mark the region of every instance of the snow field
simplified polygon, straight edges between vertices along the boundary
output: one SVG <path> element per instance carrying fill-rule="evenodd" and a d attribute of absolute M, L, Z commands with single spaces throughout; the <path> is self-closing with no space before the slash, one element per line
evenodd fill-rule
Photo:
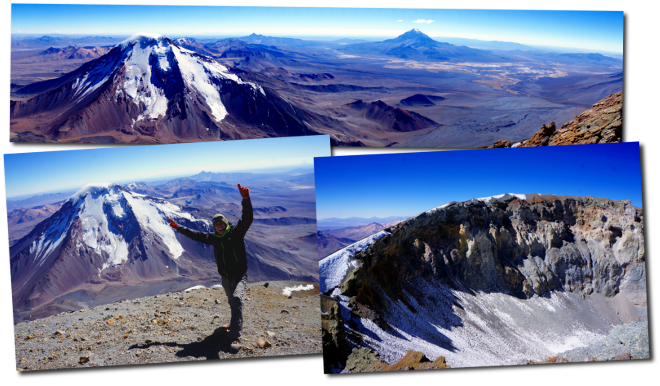
<path fill-rule="evenodd" d="M 125 76 L 123 86 L 126 93 L 137 103 L 144 102 L 145 110 L 138 116 L 137 121 L 147 118 L 156 118 L 166 113 L 168 104 L 168 101 L 164 94 L 164 90 L 151 82 L 152 70 L 149 60 L 151 55 L 155 55 L 158 59 L 158 64 L 164 72 L 169 71 L 170 67 L 167 59 L 168 47 L 164 47 L 164 41 L 160 38 L 155 46 L 147 46 L 143 48 L 136 43 L 127 54 L 125 61 Z"/>
<path fill-rule="evenodd" d="M 122 214 L 116 217 L 121 218 L 126 216 L 120 204 L 120 194 L 114 189 L 108 191 L 107 196 L 101 195 L 94 197 L 94 194 L 86 194 L 78 216 L 80 218 L 83 232 L 82 239 L 85 244 L 91 248 L 99 252 L 103 251 L 107 253 L 107 259 L 102 266 L 101 271 L 109 267 L 120 264 L 128 260 L 128 246 L 122 235 L 110 232 L 108 225 L 109 223 L 103 210 L 104 203 L 107 202 L 112 205 L 113 214 Z"/>
<path fill-rule="evenodd" d="M 290 296 L 293 292 L 302 291 L 306 291 L 311 290 L 315 287 L 311 284 L 307 285 L 301 285 L 290 287 L 285 287 L 283 290 L 283 295 L 288 296 Z"/>

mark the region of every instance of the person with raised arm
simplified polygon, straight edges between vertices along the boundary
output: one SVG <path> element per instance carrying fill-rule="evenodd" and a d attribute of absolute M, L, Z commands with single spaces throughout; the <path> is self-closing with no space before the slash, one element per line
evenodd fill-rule
<path fill-rule="evenodd" d="M 245 235 L 253 221 L 253 210 L 250 198 L 249 189 L 238 184 L 238 188 L 242 198 L 242 216 L 235 226 L 228 221 L 222 214 L 216 214 L 212 220 L 214 232 L 210 233 L 196 231 L 178 224 L 169 217 L 170 226 L 188 238 L 214 247 L 214 253 L 218 271 L 222 279 L 222 285 L 227 296 L 231 311 L 231 321 L 228 328 L 231 341 L 230 349 L 236 353 L 241 347 L 240 340 L 243 321 L 243 298 L 246 287 L 248 267 L 244 239 Z"/>

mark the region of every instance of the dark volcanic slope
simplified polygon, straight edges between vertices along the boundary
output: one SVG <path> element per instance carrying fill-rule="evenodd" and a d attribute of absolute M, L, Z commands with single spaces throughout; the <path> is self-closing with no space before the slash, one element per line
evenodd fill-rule
<path fill-rule="evenodd" d="M 601 100 L 611 94 L 621 92 L 623 88 L 623 73 L 620 68 L 615 68 L 605 73 L 585 74 L 571 74 L 561 77 L 541 77 L 535 80 L 525 80 L 512 85 L 510 89 L 536 98 L 546 100 L 550 102 L 564 104 L 586 108 L 593 104 L 593 101 Z"/>
<path fill-rule="evenodd" d="M 344 106 L 355 111 L 368 120 L 378 123 L 383 129 L 400 132 L 407 132 L 421 130 L 438 124 L 438 123 L 417 113 L 395 107 L 390 106 L 379 100 L 372 102 L 365 102 L 358 100 Z"/>
<path fill-rule="evenodd" d="M 431 95 L 416 94 L 414 95 L 403 99 L 399 102 L 403 106 L 411 106 L 409 107 L 418 106 L 434 106 L 436 101 L 441 101 L 445 99 L 444 97 Z"/>

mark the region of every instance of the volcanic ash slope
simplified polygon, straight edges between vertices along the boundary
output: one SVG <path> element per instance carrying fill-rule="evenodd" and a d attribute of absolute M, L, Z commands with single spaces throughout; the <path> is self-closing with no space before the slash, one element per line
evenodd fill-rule
<path fill-rule="evenodd" d="M 588 197 L 506 194 L 498 196 L 450 203 L 421 214 L 328 256 L 320 262 L 321 291 L 338 299 L 340 313 L 332 314 L 340 322 L 323 331 L 326 367 L 338 372 L 342 369 L 351 348 L 363 346 L 378 352 L 381 360 L 391 364 L 403 357 L 407 350 L 422 351 L 431 361 L 443 355 L 451 367 L 506 365 L 538 360 L 601 340 L 616 325 L 647 319 L 643 219 L 641 209 L 632 206 L 629 200 L 618 201 Z M 338 336 L 345 336 L 345 342 L 339 342 Z"/>

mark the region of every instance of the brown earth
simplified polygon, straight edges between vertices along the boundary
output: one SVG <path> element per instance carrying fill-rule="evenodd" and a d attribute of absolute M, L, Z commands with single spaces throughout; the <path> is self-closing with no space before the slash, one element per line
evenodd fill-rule
<path fill-rule="evenodd" d="M 243 347 L 237 354 L 229 351 L 230 342 L 225 326 L 230 322 L 230 311 L 224 291 L 221 287 L 204 288 L 119 302 L 56 315 L 28 322 L 19 323 L 14 326 L 17 370 L 40 370 L 219 359 L 310 354 L 321 354 L 319 294 L 318 283 L 280 281 L 249 283 L 245 292 L 244 321 L 241 343 Z M 290 296 L 283 295 L 282 289 L 302 284 L 314 284 L 313 290 L 295 292 Z M 259 347 L 259 339 L 264 347 Z"/>

